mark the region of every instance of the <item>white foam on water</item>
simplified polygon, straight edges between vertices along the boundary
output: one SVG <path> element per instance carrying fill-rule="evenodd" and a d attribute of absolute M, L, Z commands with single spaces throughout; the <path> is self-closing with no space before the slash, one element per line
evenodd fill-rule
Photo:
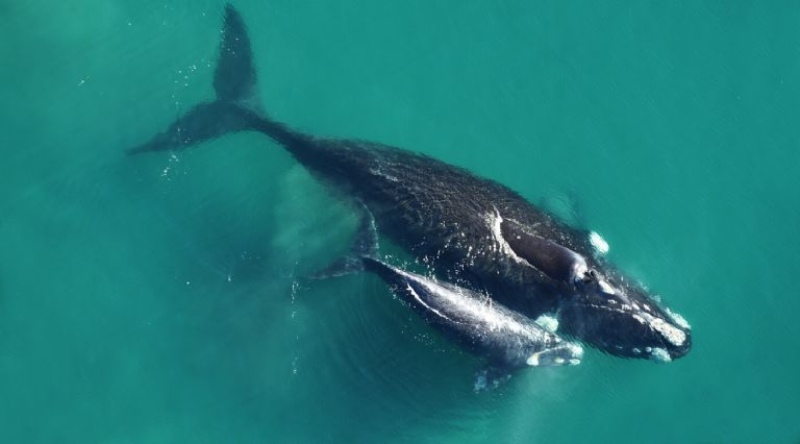
<path fill-rule="evenodd" d="M 600 254 L 605 254 L 609 252 L 610 246 L 606 240 L 598 233 L 595 231 L 591 231 L 589 236 L 589 240 L 591 244 L 594 248 L 596 252 Z"/>

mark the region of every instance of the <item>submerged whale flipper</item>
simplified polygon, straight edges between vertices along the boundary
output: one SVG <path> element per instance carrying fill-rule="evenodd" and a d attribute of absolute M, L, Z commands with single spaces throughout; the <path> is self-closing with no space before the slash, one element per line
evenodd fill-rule
<path fill-rule="evenodd" d="M 554 280 L 565 283 L 571 283 L 576 280 L 583 278 L 588 269 L 585 259 L 581 255 L 570 249 L 548 239 L 529 233 L 525 227 L 514 221 L 508 220 L 503 220 L 500 225 L 501 233 L 504 239 L 516 254 L 527 261 L 533 266 Z"/>
<path fill-rule="evenodd" d="M 217 66 L 215 71 L 213 84 L 216 95 L 216 100 L 197 105 L 181 116 L 164 131 L 147 142 L 128 150 L 128 154 L 153 151 L 174 150 L 181 150 L 204 141 L 216 138 L 228 133 L 256 129 L 264 123 L 265 119 L 257 85 L 257 75 L 253 60 L 250 42 L 244 22 L 241 16 L 233 6 L 228 4 L 225 9 Z"/>
<path fill-rule="evenodd" d="M 324 279 L 343 276 L 359 272 L 364 271 L 365 267 L 364 262 L 365 258 L 376 258 L 378 255 L 378 240 L 377 229 L 374 217 L 370 211 L 362 205 L 359 225 L 352 243 L 348 254 L 336 260 L 324 268 L 312 274 L 309 278 L 314 279 Z"/>
<path fill-rule="evenodd" d="M 476 371 L 473 390 L 477 393 L 494 390 L 498 388 L 512 377 L 512 373 L 508 369 L 492 366 L 482 367 L 477 373 Z"/>

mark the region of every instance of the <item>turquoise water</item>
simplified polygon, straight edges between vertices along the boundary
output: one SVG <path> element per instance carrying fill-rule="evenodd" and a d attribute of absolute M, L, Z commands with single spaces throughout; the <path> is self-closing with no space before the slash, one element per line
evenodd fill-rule
<path fill-rule="evenodd" d="M 233 135 L 176 155 L 123 156 L 123 150 L 148 138 L 193 104 L 212 97 L 211 83 L 222 4 L 216 1 L 141 2 L 8 0 L 0 4 L 0 150 L 0 443 L 328 442 L 799 442 L 800 395 L 798 263 L 800 100 L 800 8 L 795 2 L 742 3 L 702 2 L 682 8 L 634 1 L 599 5 L 587 2 L 367 1 L 266 0 L 235 3 L 249 25 L 267 109 L 275 117 L 313 134 L 371 139 L 420 151 L 505 183 L 533 201 L 564 202 L 572 195 L 584 221 L 611 242 L 611 258 L 654 290 L 693 324 L 694 349 L 687 357 L 667 365 L 617 359 L 589 349 L 580 367 L 524 371 L 494 392 L 474 393 L 473 378 L 481 363 L 435 335 L 374 278 L 363 275 L 310 284 L 301 278 L 345 249 L 356 220 L 277 145 L 256 134 Z"/>

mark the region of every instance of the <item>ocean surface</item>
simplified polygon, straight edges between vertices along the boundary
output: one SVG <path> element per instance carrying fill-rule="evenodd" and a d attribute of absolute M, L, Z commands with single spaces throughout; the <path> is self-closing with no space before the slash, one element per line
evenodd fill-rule
<path fill-rule="evenodd" d="M 210 100 L 223 3 L 215 1 L 4 0 L 0 5 L 0 435 L 1 443 L 569 443 L 797 443 L 800 439 L 800 259 L 800 123 L 800 3 L 698 1 L 680 6 L 655 2 L 244 0 L 235 2 L 249 26 L 265 108 L 275 118 L 311 134 L 369 139 L 422 152 L 501 182 L 560 214 L 573 214 L 611 243 L 610 257 L 693 325 L 693 351 L 669 365 L 615 358 L 588 348 L 581 366 L 524 370 L 496 390 L 475 393 L 475 375 L 483 363 L 435 334 L 374 277 L 359 275 L 312 283 L 303 278 L 347 250 L 356 217 L 275 143 L 254 132 L 229 135 L 184 152 L 126 156 L 123 151 L 150 138 L 198 101 Z"/>

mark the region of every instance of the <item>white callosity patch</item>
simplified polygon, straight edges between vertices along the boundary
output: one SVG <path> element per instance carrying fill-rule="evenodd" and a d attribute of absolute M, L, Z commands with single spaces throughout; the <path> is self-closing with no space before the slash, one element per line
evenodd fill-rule
<path fill-rule="evenodd" d="M 673 345 L 679 347 L 685 344 L 687 337 L 686 333 L 682 330 L 672 325 L 665 320 L 652 315 L 649 311 L 641 310 L 639 305 L 631 302 L 631 305 L 625 304 L 622 305 L 623 312 L 631 312 L 633 319 L 652 328 Z M 666 310 L 671 319 L 673 319 L 677 325 L 688 330 L 690 325 L 680 316 Z M 634 348 L 632 351 L 639 354 L 641 350 Z M 658 349 L 654 349 L 653 354 L 658 353 Z M 648 305 L 644 305 L 644 308 L 649 309 Z M 645 349 L 648 353 L 650 350 Z"/>
<path fill-rule="evenodd" d="M 687 340 L 687 334 L 682 330 L 672 325 L 666 320 L 654 316 L 648 312 L 639 310 L 638 313 L 633 313 L 632 318 L 637 321 L 648 326 L 657 332 L 667 341 L 671 344 L 677 347 L 683 346 Z M 630 351 L 636 354 L 647 353 L 653 359 L 660 362 L 671 362 L 672 359 L 666 349 L 657 347 L 645 347 L 644 350 L 637 348 L 632 348 Z M 682 321 L 675 320 L 677 325 L 688 330 L 689 328 L 688 324 L 679 315 L 677 317 Z M 623 311 L 633 312 L 632 307 L 626 304 L 622 304 Z M 623 347 L 618 345 L 616 348 L 622 351 Z M 676 319 L 671 312 L 669 317 Z M 649 309 L 648 305 L 643 307 Z"/>
<path fill-rule="evenodd" d="M 659 333 L 671 343 L 676 346 L 682 346 L 686 340 L 686 333 L 678 328 L 671 325 L 663 319 L 656 317 L 645 311 L 637 310 L 637 312 L 631 316 L 640 323 L 648 325 Z M 623 305 L 623 309 L 631 310 L 631 307 L 627 305 Z M 682 326 L 679 322 L 678 324 Z"/>
<path fill-rule="evenodd" d="M 532 354 L 527 358 L 526 363 L 530 366 L 539 366 L 541 363 L 541 358 L 558 350 L 566 350 L 566 355 L 571 356 L 568 360 L 561 356 L 553 358 L 552 362 L 558 365 L 568 364 L 569 365 L 579 365 L 584 352 L 582 347 L 576 344 L 569 343 L 565 343 L 554 348 L 543 350 Z"/>
<path fill-rule="evenodd" d="M 576 344 L 567 344 L 568 349 L 569 347 L 571 354 L 575 357 L 569 361 L 573 365 L 577 365 L 582 357 L 584 352 L 583 348 Z"/>
<path fill-rule="evenodd" d="M 675 313 L 668 309 L 666 309 L 667 314 L 671 317 L 674 322 L 680 326 L 685 329 L 689 329 L 691 328 L 689 323 L 679 314 Z"/>
<path fill-rule="evenodd" d="M 671 343 L 676 346 L 682 346 L 686 340 L 686 334 L 681 330 L 672 326 L 662 319 L 653 317 L 650 321 L 650 325 Z"/>
<path fill-rule="evenodd" d="M 592 231 L 589 236 L 589 240 L 591 244 L 595 250 L 598 254 L 605 254 L 609 251 L 610 247 L 608 243 L 598 232 Z"/>
<path fill-rule="evenodd" d="M 558 319 L 552 316 L 548 315 L 540 315 L 534 322 L 543 328 L 551 332 L 555 333 L 558 329 L 559 323 Z"/>
<path fill-rule="evenodd" d="M 661 362 L 671 362 L 671 358 L 668 352 L 663 348 L 654 348 L 651 353 L 651 356 L 653 360 Z"/>

